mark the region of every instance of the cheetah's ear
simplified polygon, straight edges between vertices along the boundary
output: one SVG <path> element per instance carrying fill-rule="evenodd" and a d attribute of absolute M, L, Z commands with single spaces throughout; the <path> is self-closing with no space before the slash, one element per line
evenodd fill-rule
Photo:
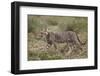
<path fill-rule="evenodd" d="M 46 35 L 48 35 L 48 32 L 45 32 Z"/>
<path fill-rule="evenodd" d="M 46 25 L 44 28 L 45 33 L 46 32 L 48 32 L 48 29 Z"/>

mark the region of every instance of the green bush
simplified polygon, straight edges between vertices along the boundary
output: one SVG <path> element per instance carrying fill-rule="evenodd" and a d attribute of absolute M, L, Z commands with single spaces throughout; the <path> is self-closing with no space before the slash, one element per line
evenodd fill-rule
<path fill-rule="evenodd" d="M 28 19 L 28 32 L 30 33 L 31 32 L 36 33 L 41 27 L 41 25 L 38 18 L 36 17 L 29 16 Z"/>

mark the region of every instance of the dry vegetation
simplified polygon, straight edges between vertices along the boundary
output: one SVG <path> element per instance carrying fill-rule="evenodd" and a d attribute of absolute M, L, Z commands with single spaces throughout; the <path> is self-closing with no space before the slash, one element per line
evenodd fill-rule
<path fill-rule="evenodd" d="M 59 16 L 35 16 L 29 15 L 28 18 L 28 60 L 48 60 L 63 59 L 76 59 L 85 58 L 89 57 L 87 55 L 87 43 L 83 46 L 82 46 L 84 50 L 80 53 L 79 54 L 80 50 L 78 48 L 77 50 L 70 52 L 72 53 L 68 53 L 68 50 L 67 52 L 65 47 L 64 52 L 62 52 L 62 50 L 66 44 L 67 43 L 61 43 L 57 44 L 57 48 L 58 47 L 56 51 L 55 49 L 52 45 L 50 48 L 46 49 L 46 45 L 47 45 L 45 38 L 41 38 L 39 37 L 39 33 L 46 27 L 47 27 L 49 31 L 55 32 L 60 31 L 58 32 L 63 31 L 65 31 L 70 30 L 75 31 L 78 35 L 80 39 L 82 42 L 87 41 L 87 24 L 88 20 L 87 17 L 75 17 L 65 16 L 67 17 Z"/>

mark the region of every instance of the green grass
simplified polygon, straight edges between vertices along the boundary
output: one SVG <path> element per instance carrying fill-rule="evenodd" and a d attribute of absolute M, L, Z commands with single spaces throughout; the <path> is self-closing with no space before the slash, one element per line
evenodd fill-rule
<path fill-rule="evenodd" d="M 87 44 L 83 46 L 84 50 L 83 52 L 79 53 L 80 50 L 78 49 L 74 51 L 72 51 L 69 55 L 68 52 L 65 48 L 63 51 L 65 52 L 62 52 L 62 50 L 66 44 L 65 43 L 61 43 L 57 44 L 57 50 L 54 50 L 56 49 L 52 46 L 48 49 L 46 49 L 46 45 L 47 45 L 45 38 L 40 38 L 39 36 L 40 32 L 44 30 L 46 28 L 48 28 L 48 31 L 54 32 L 58 32 L 70 30 L 77 32 L 79 37 L 82 42 L 86 41 L 87 39 L 87 28 L 88 30 L 87 26 L 88 18 L 86 17 L 78 17 L 64 16 L 66 17 L 62 16 L 35 16 L 29 15 L 28 18 L 28 58 L 29 62 L 31 60 L 49 60 L 64 59 L 80 59 L 89 57 L 87 55 Z"/>

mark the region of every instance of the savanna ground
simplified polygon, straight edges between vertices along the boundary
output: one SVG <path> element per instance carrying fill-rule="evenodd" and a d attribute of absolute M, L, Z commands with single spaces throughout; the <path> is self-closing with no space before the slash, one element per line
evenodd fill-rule
<path fill-rule="evenodd" d="M 64 59 L 80 59 L 87 58 L 88 56 L 87 44 L 88 42 L 87 37 L 88 35 L 87 36 L 88 27 L 87 29 L 88 23 L 88 18 L 86 17 L 82 17 L 66 16 L 42 16 L 36 15 L 38 16 L 34 15 L 28 15 L 28 58 L 29 62 L 31 60 L 49 60 Z M 74 51 L 73 51 L 70 53 L 68 53 L 68 50 L 67 52 L 65 47 L 64 52 L 61 52 L 61 51 L 64 47 L 67 44 L 65 43 L 58 43 L 57 46 L 57 51 L 52 45 L 50 48 L 46 49 L 46 45 L 47 45 L 45 38 L 43 38 L 39 37 L 40 32 L 44 30 L 42 29 L 46 29 L 44 28 L 48 28 L 48 31 L 51 32 L 61 32 L 69 30 L 74 31 L 78 34 L 78 36 L 81 41 L 81 42 L 85 42 L 86 40 L 86 44 L 83 46 L 83 52 L 82 50 L 80 54 L 79 52 L 80 50 L 78 49 Z"/>

